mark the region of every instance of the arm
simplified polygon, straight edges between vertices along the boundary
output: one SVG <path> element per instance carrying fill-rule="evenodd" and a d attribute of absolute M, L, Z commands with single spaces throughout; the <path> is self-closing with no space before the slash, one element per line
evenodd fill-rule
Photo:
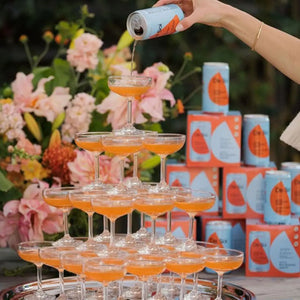
<path fill-rule="evenodd" d="M 294 81 L 300 84 L 300 39 L 288 34 L 264 23 L 261 28 L 260 34 L 258 40 L 257 38 L 262 22 L 249 14 L 233 7 L 216 0 L 184 0 L 180 1 L 172 0 L 160 0 L 154 5 L 157 6 L 172 3 L 178 4 L 185 13 L 185 18 L 181 21 L 177 27 L 177 31 L 185 30 L 196 23 L 200 23 L 212 26 L 222 27 L 229 31 L 241 40 L 251 48 L 255 45 L 255 51 L 267 60 L 280 71 Z"/>

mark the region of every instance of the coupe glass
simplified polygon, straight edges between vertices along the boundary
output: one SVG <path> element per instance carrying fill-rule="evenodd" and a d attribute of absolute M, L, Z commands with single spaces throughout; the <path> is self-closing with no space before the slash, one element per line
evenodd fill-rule
<path fill-rule="evenodd" d="M 215 271 L 218 275 L 217 298 L 216 296 L 215 300 L 222 300 L 222 286 L 223 277 L 224 273 L 237 269 L 242 265 L 244 257 L 244 253 L 241 251 L 233 249 L 220 248 L 216 249 L 208 249 L 206 252 L 206 267 L 207 267 Z"/>
<path fill-rule="evenodd" d="M 66 245 L 66 246 L 70 244 L 74 245 L 74 244 L 76 240 L 75 240 L 70 236 L 68 226 L 68 215 L 71 208 L 73 207 L 71 202 L 69 198 L 69 194 L 71 191 L 78 190 L 78 187 L 54 187 L 50 188 L 47 188 L 42 191 L 42 195 L 45 202 L 50 205 L 58 208 L 62 209 L 63 213 L 64 237 L 58 240 L 59 241 L 54 242 L 54 245 L 62 245 L 60 246 Z"/>
<path fill-rule="evenodd" d="M 134 124 L 132 113 L 132 103 L 134 99 L 139 100 L 143 94 L 147 92 L 150 88 L 152 83 L 152 78 L 140 75 L 122 75 L 118 76 L 109 76 L 108 81 L 108 86 L 112 92 L 122 96 L 126 97 L 127 101 L 127 124 L 118 131 L 124 132 L 127 134 L 131 134 L 138 130 L 133 126 L 133 122 Z"/>
<path fill-rule="evenodd" d="M 36 265 L 37 271 L 37 291 L 31 296 L 33 297 L 27 296 L 26 295 L 26 299 L 31 300 L 39 299 L 44 300 L 51 300 L 56 298 L 55 296 L 51 296 L 46 294 L 43 290 L 42 285 L 42 269 L 43 263 L 40 258 L 40 249 L 44 247 L 48 247 L 52 246 L 52 242 L 42 241 L 29 241 L 27 242 L 22 242 L 18 244 L 18 249 L 17 251 L 19 256 L 24 260 L 32 263 Z"/>
<path fill-rule="evenodd" d="M 181 188 L 176 190 L 175 195 L 175 206 L 180 209 L 184 211 L 188 214 L 189 218 L 189 227 L 188 242 L 194 242 L 193 235 L 193 226 L 195 217 L 198 213 L 211 208 L 214 204 L 216 199 L 216 195 L 210 192 L 195 189 L 187 188 Z"/>
<path fill-rule="evenodd" d="M 186 136 L 182 134 L 170 133 L 159 133 L 156 135 L 146 135 L 144 139 L 143 138 L 144 147 L 148 150 L 160 156 L 161 161 L 160 180 L 160 190 L 168 190 L 169 186 L 166 182 L 166 160 L 167 156 L 174 153 L 178 151 L 183 147 L 185 142 Z"/>
<path fill-rule="evenodd" d="M 110 231 L 110 247 L 114 246 L 115 234 L 115 223 L 118 218 L 122 216 L 127 215 L 132 212 L 133 208 L 133 199 L 134 201 L 133 195 L 129 193 L 129 194 L 124 191 L 120 191 L 116 192 L 111 190 L 107 190 L 95 195 L 96 194 L 91 195 L 92 206 L 94 211 L 107 217 L 110 221 L 111 226 Z"/>

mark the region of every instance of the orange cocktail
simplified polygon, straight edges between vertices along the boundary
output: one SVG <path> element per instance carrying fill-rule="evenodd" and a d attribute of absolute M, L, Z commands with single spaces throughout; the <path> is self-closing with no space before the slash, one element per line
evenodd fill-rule
<path fill-rule="evenodd" d="M 20 258 L 26 261 L 36 264 L 41 264 L 41 260 L 39 256 L 39 250 L 38 248 L 35 248 L 31 249 L 25 249 L 19 250 L 17 251 Z"/>
<path fill-rule="evenodd" d="M 132 274 L 138 276 L 140 280 L 145 281 L 147 281 L 150 276 L 156 276 L 164 272 L 166 265 L 163 261 L 145 259 L 141 258 L 137 258 L 137 259 L 133 258 L 128 261 L 127 268 L 127 272 Z"/>
<path fill-rule="evenodd" d="M 103 147 L 101 139 L 100 139 L 97 141 L 91 141 L 85 140 L 75 139 L 75 142 L 77 146 L 85 150 L 93 152 L 103 152 Z"/>
<path fill-rule="evenodd" d="M 213 207 L 215 202 L 215 198 L 213 197 L 209 197 L 205 199 L 202 198 L 194 199 L 191 201 L 188 200 L 188 199 L 181 201 L 182 199 L 179 198 L 175 199 L 175 206 L 180 209 L 185 211 L 187 214 L 195 216 L 197 213 L 202 211 L 207 210 Z"/>
<path fill-rule="evenodd" d="M 110 85 L 110 84 L 108 85 L 110 89 L 110 90 L 119 95 L 126 97 L 133 97 L 139 100 L 141 95 L 146 93 L 149 89 L 151 87 L 151 83 L 148 84 L 143 86 L 125 86 Z"/>
<path fill-rule="evenodd" d="M 151 139 L 147 141 L 147 138 L 144 143 L 144 147 L 148 150 L 156 154 L 161 155 L 167 155 L 172 154 L 178 151 L 183 147 L 184 143 L 185 142 L 181 140 L 171 141 L 167 142 L 169 143 L 162 142 L 154 143 L 156 142 L 151 142 Z"/>

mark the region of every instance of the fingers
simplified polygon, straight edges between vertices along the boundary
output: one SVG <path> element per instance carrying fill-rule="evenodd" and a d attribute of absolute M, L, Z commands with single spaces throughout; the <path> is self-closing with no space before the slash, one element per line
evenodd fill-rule
<path fill-rule="evenodd" d="M 195 13 L 194 13 L 189 16 L 185 18 L 180 22 L 178 24 L 176 27 L 176 31 L 178 32 L 183 31 L 189 28 L 194 24 L 197 23 L 197 17 Z"/>
<path fill-rule="evenodd" d="M 183 1 L 171 0 L 160 0 L 156 2 L 153 6 L 154 7 L 165 5 L 170 4 L 179 4 Z"/>

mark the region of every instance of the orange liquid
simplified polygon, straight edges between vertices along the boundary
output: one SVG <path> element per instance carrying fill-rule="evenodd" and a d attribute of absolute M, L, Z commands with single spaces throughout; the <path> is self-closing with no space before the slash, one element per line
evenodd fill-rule
<path fill-rule="evenodd" d="M 37 264 L 41 263 L 40 257 L 39 256 L 38 249 L 31 249 L 29 250 L 20 250 L 18 251 L 18 255 L 24 260 L 32 263 Z"/>
<path fill-rule="evenodd" d="M 132 205 L 124 206 L 102 206 L 94 205 L 93 207 L 94 211 L 107 217 L 111 220 L 113 220 L 113 221 L 122 216 L 125 215 L 129 214 L 133 209 Z"/>
<path fill-rule="evenodd" d="M 210 209 L 214 205 L 215 201 L 214 199 L 210 199 L 204 200 L 202 199 L 198 201 L 191 201 L 193 202 L 185 201 L 175 201 L 175 206 L 178 208 L 183 210 L 188 213 L 195 214 L 198 212 Z"/>
<path fill-rule="evenodd" d="M 104 266 L 102 267 L 97 271 L 92 271 L 86 270 L 84 273 L 88 279 L 95 280 L 101 282 L 105 285 L 112 281 L 118 280 L 123 278 L 125 274 L 125 270 L 122 269 L 118 270 L 107 270 Z"/>
<path fill-rule="evenodd" d="M 49 266 L 53 267 L 57 269 L 60 267 L 60 260 L 57 256 L 57 258 L 53 257 L 46 257 L 48 258 L 42 257 L 41 259 L 43 263 Z"/>
<path fill-rule="evenodd" d="M 99 138 L 99 141 L 89 141 L 75 140 L 76 145 L 81 148 L 85 150 L 87 150 L 93 152 L 103 152 L 103 145 Z"/>
<path fill-rule="evenodd" d="M 153 143 L 153 144 L 145 142 L 144 145 L 145 148 L 150 151 L 156 154 L 164 155 L 168 155 L 174 153 L 178 151 L 183 147 L 184 143 L 185 142 L 168 142 L 168 144 L 164 143 L 160 144 Z"/>
<path fill-rule="evenodd" d="M 141 95 L 147 92 L 147 90 L 151 87 L 150 85 L 144 86 L 115 86 L 109 85 L 110 90 L 114 92 L 119 95 L 126 97 L 133 97 L 140 98 Z"/>
<path fill-rule="evenodd" d="M 172 210 L 174 206 L 174 204 L 163 204 L 165 203 L 158 204 L 154 204 L 152 205 L 148 203 L 147 204 L 139 203 L 135 203 L 134 206 L 135 209 L 148 215 L 153 217 L 157 217 L 167 212 Z"/>
<path fill-rule="evenodd" d="M 191 260 L 184 262 L 179 259 L 178 261 L 174 260 L 167 262 L 166 267 L 169 271 L 179 274 L 182 276 L 186 276 L 186 275 L 195 273 L 200 271 L 204 269 L 205 265 L 204 260 L 201 262 L 200 262 L 196 260 L 195 261 Z"/>
<path fill-rule="evenodd" d="M 90 250 L 84 250 L 80 252 L 80 255 L 83 257 L 89 257 L 87 258 L 92 257 L 97 257 L 97 255 L 94 251 Z"/>
<path fill-rule="evenodd" d="M 72 203 L 71 202 L 68 198 L 69 197 L 44 197 L 44 201 L 48 204 L 55 207 L 60 208 L 70 208 L 72 207 Z"/>
<path fill-rule="evenodd" d="M 138 144 L 134 145 L 106 145 L 105 148 L 106 151 L 113 154 L 123 156 L 127 156 L 136 152 L 140 151 L 142 148 L 143 147 L 142 144 Z"/>
<path fill-rule="evenodd" d="M 243 262 L 243 258 L 241 257 L 221 257 L 215 258 L 211 257 L 207 257 L 205 265 L 209 268 L 216 271 L 216 272 L 220 271 L 221 272 L 225 272 L 237 269 L 241 266 Z"/>
<path fill-rule="evenodd" d="M 64 269 L 67 271 L 71 272 L 75 274 L 81 274 L 83 270 L 82 263 L 74 264 L 76 263 L 71 264 L 73 263 L 65 263 L 67 264 L 63 264 Z"/>
<path fill-rule="evenodd" d="M 72 200 L 71 202 L 73 207 L 77 208 L 83 211 L 88 213 L 89 212 L 93 212 L 93 210 L 92 205 L 90 201 L 82 201 L 75 199 L 77 200 Z"/>
<path fill-rule="evenodd" d="M 141 278 L 146 277 L 158 275 L 162 273 L 165 269 L 165 268 L 164 264 L 159 263 L 157 264 L 153 264 L 149 265 L 145 264 L 146 265 L 138 264 L 133 263 L 135 262 L 130 263 L 129 261 L 129 263 L 127 266 L 127 272 L 128 272 Z"/>

